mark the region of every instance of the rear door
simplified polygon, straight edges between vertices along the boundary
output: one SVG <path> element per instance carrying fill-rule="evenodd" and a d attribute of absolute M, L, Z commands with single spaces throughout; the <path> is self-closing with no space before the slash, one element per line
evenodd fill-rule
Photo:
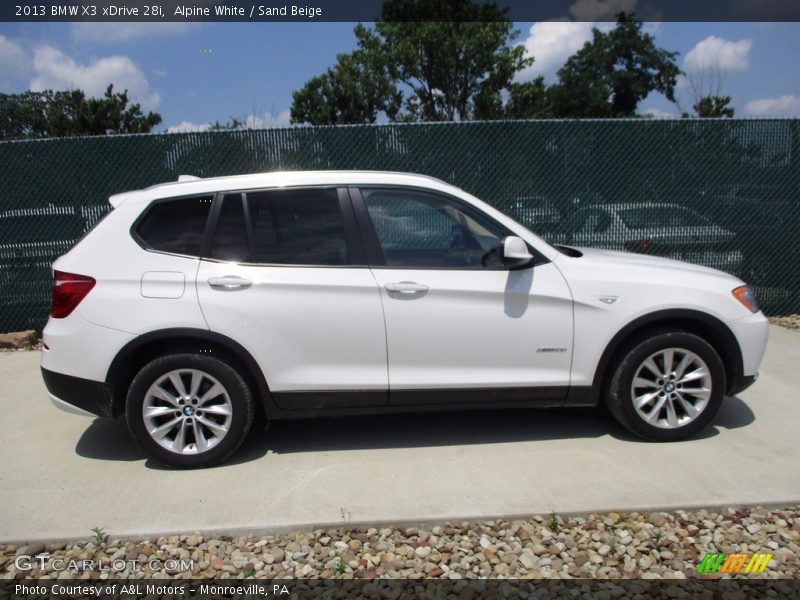
<path fill-rule="evenodd" d="M 387 403 L 388 382 L 385 331 L 379 290 L 368 266 L 346 190 L 331 188 L 306 188 L 269 190 L 228 194 L 216 199 L 216 227 L 198 272 L 197 289 L 200 305 L 211 330 L 229 336 L 244 346 L 261 366 L 273 396 L 280 408 L 293 409 L 378 405 Z"/>

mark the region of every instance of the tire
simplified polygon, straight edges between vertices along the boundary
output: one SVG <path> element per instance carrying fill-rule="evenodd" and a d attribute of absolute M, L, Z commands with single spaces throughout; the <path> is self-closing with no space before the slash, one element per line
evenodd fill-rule
<path fill-rule="evenodd" d="M 221 463 L 237 450 L 248 434 L 254 418 L 254 401 L 252 392 L 243 378 L 226 363 L 213 357 L 191 354 L 176 354 L 156 358 L 142 368 L 132 381 L 128 391 L 125 412 L 129 432 L 147 455 L 163 465 L 180 468 L 194 468 L 207 467 Z"/>
<path fill-rule="evenodd" d="M 630 350 L 616 366 L 606 391 L 606 402 L 611 413 L 623 426 L 636 435 L 647 440 L 662 442 L 677 441 L 693 435 L 707 426 L 720 408 L 724 396 L 725 374 L 722 362 L 714 348 L 699 336 L 683 331 L 660 332 L 636 340 Z M 672 366 L 665 374 L 664 365 L 669 361 Z"/>

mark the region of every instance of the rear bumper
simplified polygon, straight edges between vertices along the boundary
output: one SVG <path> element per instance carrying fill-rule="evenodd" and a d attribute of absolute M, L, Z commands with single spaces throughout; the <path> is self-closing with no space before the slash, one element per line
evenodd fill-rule
<path fill-rule="evenodd" d="M 109 385 L 103 382 L 93 381 L 59 373 L 42 368 L 42 376 L 52 402 L 58 407 L 69 412 L 86 415 L 87 414 L 103 417 L 113 417 L 111 389 Z"/>

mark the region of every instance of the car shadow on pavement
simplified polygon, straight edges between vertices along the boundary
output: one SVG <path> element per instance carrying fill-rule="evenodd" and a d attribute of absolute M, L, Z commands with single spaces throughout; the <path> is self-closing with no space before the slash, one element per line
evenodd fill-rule
<path fill-rule="evenodd" d="M 623 442 L 646 443 L 629 433 L 613 419 L 603 407 L 541 410 L 520 409 L 361 416 L 275 421 L 266 430 L 253 430 L 239 450 L 219 468 L 257 460 L 270 452 L 281 454 L 286 453 L 449 446 L 506 443 L 563 439 L 593 438 L 608 435 Z M 132 461 L 142 460 L 146 457 L 129 435 L 123 420 L 95 419 L 76 444 L 77 455 L 97 460 Z M 697 440 L 717 436 L 720 429 L 734 429 L 747 426 L 755 420 L 755 415 L 748 405 L 736 397 L 728 397 L 711 425 L 691 439 Z M 147 468 L 164 468 L 153 460 L 146 460 Z"/>

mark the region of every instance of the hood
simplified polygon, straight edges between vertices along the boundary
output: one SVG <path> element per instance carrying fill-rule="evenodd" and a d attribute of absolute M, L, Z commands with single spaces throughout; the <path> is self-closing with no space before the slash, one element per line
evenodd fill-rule
<path fill-rule="evenodd" d="M 592 248 L 576 248 L 584 255 L 574 260 L 584 262 L 587 267 L 593 265 L 608 267 L 616 267 L 627 270 L 635 270 L 639 268 L 664 270 L 676 274 L 693 274 L 714 275 L 724 278 L 735 280 L 734 276 L 719 270 L 712 268 L 676 260 L 642 254 Z"/>

